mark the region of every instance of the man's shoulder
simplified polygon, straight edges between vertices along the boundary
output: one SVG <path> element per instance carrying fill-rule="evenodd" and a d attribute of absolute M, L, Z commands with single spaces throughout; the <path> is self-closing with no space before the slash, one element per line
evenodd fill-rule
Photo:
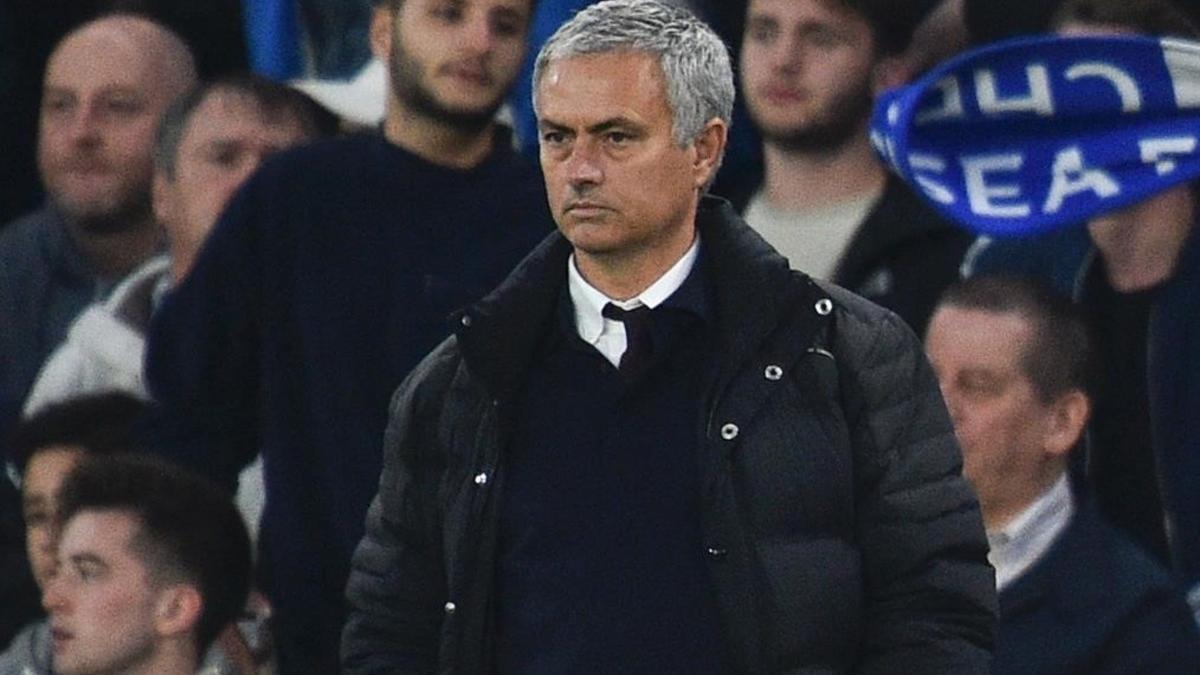
<path fill-rule="evenodd" d="M 818 287 L 829 297 L 836 333 L 843 339 L 871 344 L 880 339 L 904 342 L 915 339 L 911 330 L 894 312 L 836 284 L 826 281 L 814 280 Z"/>
<path fill-rule="evenodd" d="M 38 257 L 33 252 L 43 248 L 61 233 L 66 225 L 55 211 L 46 205 L 36 210 L 27 213 L 8 223 L 0 233 L 0 259 L 4 263 L 1 267 L 10 268 L 14 265 L 25 266 L 33 262 Z"/>
<path fill-rule="evenodd" d="M 1147 594 L 1158 593 L 1175 588 L 1168 572 L 1126 534 L 1108 522 L 1091 506 L 1083 505 L 1077 512 L 1072 522 L 1063 533 L 1063 564 L 1070 566 L 1064 578 L 1087 576 L 1089 572 L 1100 577 L 1097 581 L 1103 586 L 1102 592 L 1115 600 L 1122 597 L 1132 600 Z"/>
<path fill-rule="evenodd" d="M 266 173 L 282 177 L 309 176 L 322 184 L 333 185 L 343 183 L 347 172 L 357 173 L 374 169 L 381 170 L 392 168 L 387 160 L 389 145 L 381 134 L 363 132 L 333 138 L 323 139 L 289 148 L 272 156 L 264 166 Z"/>
<path fill-rule="evenodd" d="M 1039 562 L 1001 594 L 1002 611 L 1008 605 L 1006 614 L 1023 605 L 1021 601 L 1032 589 L 1039 589 L 1053 598 L 1052 606 L 1064 616 L 1100 616 L 1119 617 L 1142 606 L 1149 601 L 1183 601 L 1181 591 L 1177 589 L 1166 571 L 1126 535 L 1105 520 L 1094 507 L 1085 502 L 1079 506 L 1070 523 Z"/>

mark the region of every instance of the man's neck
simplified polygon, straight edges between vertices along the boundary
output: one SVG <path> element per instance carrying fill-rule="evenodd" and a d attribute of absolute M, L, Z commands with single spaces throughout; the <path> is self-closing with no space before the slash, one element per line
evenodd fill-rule
<path fill-rule="evenodd" d="M 159 251 L 163 245 L 162 229 L 147 215 L 135 224 L 116 231 L 98 231 L 68 220 L 68 228 L 73 241 L 101 278 L 109 280 L 115 280 L 125 276 Z"/>
<path fill-rule="evenodd" d="M 577 270 L 587 282 L 606 296 L 614 300 L 623 301 L 638 296 L 666 273 L 687 253 L 695 239 L 696 231 L 694 227 L 682 228 L 668 240 L 633 253 L 613 254 L 591 254 L 577 249 L 575 253 Z M 694 223 L 695 215 L 694 208 L 689 221 Z"/>
<path fill-rule="evenodd" d="M 200 665 L 194 655 L 195 649 L 191 642 L 183 643 L 169 642 L 165 644 L 159 644 L 156 649 L 143 660 L 129 668 L 121 675 L 196 675 Z"/>
<path fill-rule="evenodd" d="M 495 124 L 489 124 L 479 130 L 466 130 L 449 124 L 444 121 L 416 112 L 393 99 L 389 103 L 387 115 L 384 122 L 384 135 L 387 140 L 435 164 L 451 168 L 468 169 L 479 165 L 492 151 L 495 138 Z"/>
<path fill-rule="evenodd" d="M 855 135 L 852 140 L 837 149 L 818 152 L 789 150 L 771 143 L 764 146 L 765 173 L 763 191 L 768 203 L 775 208 L 786 210 L 804 210 L 835 205 L 861 196 L 881 192 L 886 178 L 886 171 L 876 156 L 865 135 Z"/>
<path fill-rule="evenodd" d="M 1118 292 L 1134 292 L 1155 287 L 1170 278 L 1191 233 L 1197 213 L 1191 187 L 1184 185 L 1163 192 L 1145 201 L 1095 219 L 1088 226 L 1090 236 L 1103 258 L 1109 282 Z"/>
<path fill-rule="evenodd" d="M 1053 488 L 1066 469 L 1065 464 L 1055 463 L 1043 466 L 1037 474 L 1024 480 L 1009 482 L 999 494 L 980 495 L 982 517 L 986 531 L 990 533 L 1000 531 L 1023 514 L 1046 493 Z"/>

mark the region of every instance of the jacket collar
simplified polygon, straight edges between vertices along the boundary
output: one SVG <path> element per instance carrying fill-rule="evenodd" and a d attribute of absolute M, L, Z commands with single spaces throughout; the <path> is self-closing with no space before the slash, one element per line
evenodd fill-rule
<path fill-rule="evenodd" d="M 541 242 L 491 294 L 456 316 L 456 334 L 466 363 L 496 397 L 508 401 L 519 389 L 534 358 L 538 344 L 554 319 L 557 300 L 567 280 L 566 264 L 572 247 L 557 231 Z M 786 260 L 740 219 L 726 200 L 705 196 L 699 205 L 696 223 L 708 254 L 707 263 L 715 294 L 716 333 L 723 362 L 737 364 L 762 340 L 778 320 L 790 271 Z"/>

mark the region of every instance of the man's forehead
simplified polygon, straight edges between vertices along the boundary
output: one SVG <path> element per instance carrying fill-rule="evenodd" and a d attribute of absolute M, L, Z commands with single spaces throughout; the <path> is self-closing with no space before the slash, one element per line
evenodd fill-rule
<path fill-rule="evenodd" d="M 269 110 L 251 94 L 234 90 L 218 90 L 208 94 L 196 107 L 186 121 L 181 144 L 202 143 L 223 139 L 234 140 L 248 138 L 274 142 L 299 140 L 306 136 L 304 123 L 296 113 L 285 108 Z"/>
<path fill-rule="evenodd" d="M 539 102 L 537 113 L 539 124 L 578 124 L 588 126 L 614 120 L 643 121 L 660 113 L 670 116 L 670 108 L 661 67 L 654 55 L 643 52 L 619 51 L 568 57 L 548 64 L 538 88 Z"/>
<path fill-rule="evenodd" d="M 414 9 L 442 5 L 446 5 L 474 9 L 486 12 L 503 12 L 514 13 L 520 16 L 527 17 L 532 15 L 537 0 L 401 0 L 399 4 L 402 9 L 410 7 Z"/>
<path fill-rule="evenodd" d="M 789 23 L 842 22 L 849 20 L 863 23 L 867 21 L 847 3 L 842 0 L 751 0 L 747 7 L 747 19 L 770 19 Z"/>
<path fill-rule="evenodd" d="M 166 89 L 179 68 L 178 58 L 187 58 L 186 47 L 164 29 L 149 21 L 134 17 L 113 17 L 88 24 L 66 37 L 56 48 L 47 63 L 45 82 L 47 88 L 81 89 L 124 88 L 137 92 L 152 93 Z"/>
<path fill-rule="evenodd" d="M 64 523 L 59 552 L 65 557 L 85 552 L 93 553 L 100 552 L 110 553 L 127 549 L 128 544 L 140 529 L 140 524 L 137 518 L 132 512 L 118 509 L 85 509 L 76 513 Z"/>

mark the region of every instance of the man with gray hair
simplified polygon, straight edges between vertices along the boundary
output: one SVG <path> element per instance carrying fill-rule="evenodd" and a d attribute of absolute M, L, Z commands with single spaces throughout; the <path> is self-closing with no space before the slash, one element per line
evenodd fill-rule
<path fill-rule="evenodd" d="M 722 201 L 703 196 L 724 152 L 734 91 L 728 52 L 717 36 L 687 12 L 653 0 L 607 0 L 581 11 L 546 43 L 537 60 L 534 82 L 542 167 L 558 232 L 547 238 L 499 288 L 460 314 L 458 331 L 420 364 L 393 398 L 382 476 L 348 580 L 350 617 L 343 635 L 343 672 L 544 673 L 588 672 L 675 673 L 861 672 L 982 673 L 987 669 L 995 599 L 978 504 L 962 477 L 952 429 L 921 347 L 897 317 L 845 291 L 795 272 Z"/>

